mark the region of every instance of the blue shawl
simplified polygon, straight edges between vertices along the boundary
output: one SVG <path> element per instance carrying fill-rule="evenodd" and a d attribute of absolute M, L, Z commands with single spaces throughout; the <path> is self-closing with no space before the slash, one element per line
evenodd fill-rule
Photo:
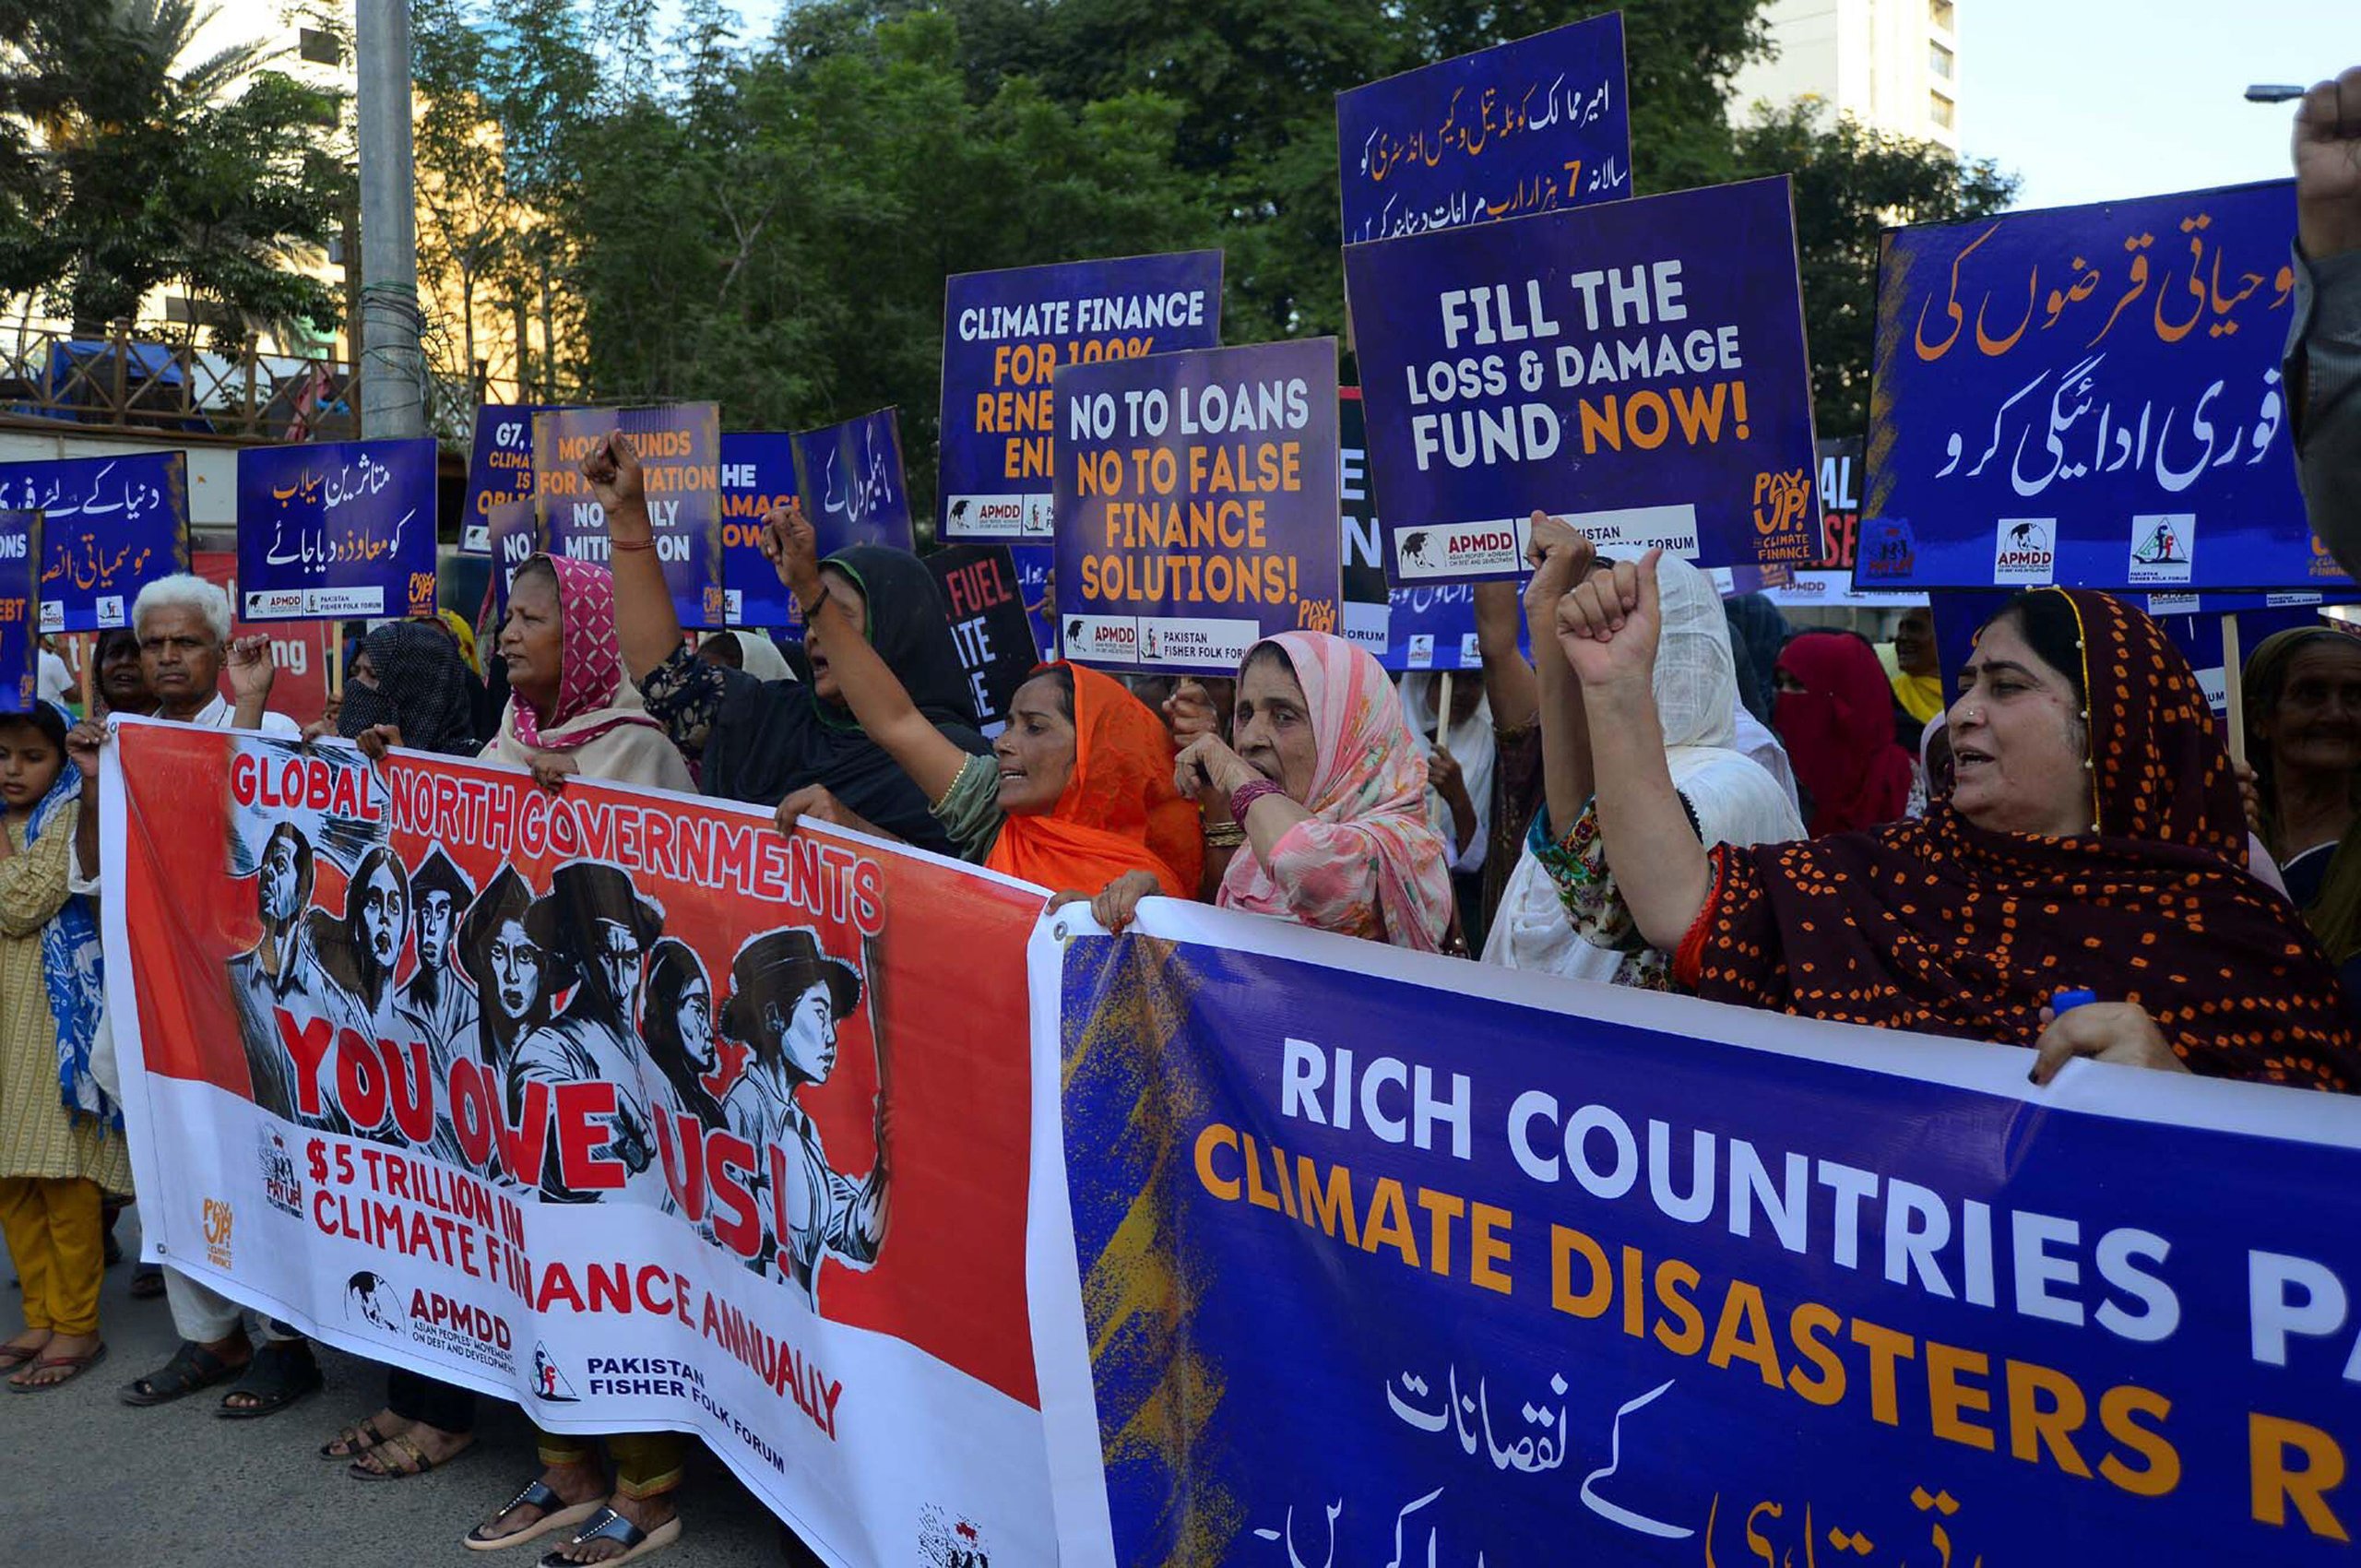
<path fill-rule="evenodd" d="M 90 1072 L 91 1049 L 104 1003 L 100 936 L 91 900 L 84 896 L 71 895 L 42 932 L 42 957 L 44 980 L 54 1022 L 61 1099 L 70 1113 L 101 1119 L 116 1128 L 122 1125 L 120 1110 L 103 1092 Z M 64 758 L 57 779 L 30 813 L 25 837 L 29 849 L 69 803 L 82 796 L 82 776 L 70 758 Z M 69 727 L 76 721 L 61 708 Z"/>

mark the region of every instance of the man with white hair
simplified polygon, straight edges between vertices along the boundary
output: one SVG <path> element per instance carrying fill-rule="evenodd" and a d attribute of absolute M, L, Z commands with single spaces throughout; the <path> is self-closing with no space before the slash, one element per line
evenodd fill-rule
<path fill-rule="evenodd" d="M 300 741 L 302 730 L 288 717 L 265 710 L 276 673 L 268 636 L 231 640 L 231 600 L 221 588 L 196 575 L 179 574 L 148 583 L 134 602 L 132 620 L 147 689 L 158 701 L 155 717 L 211 728 L 247 730 Z M 126 1404 L 151 1405 L 169 1402 L 235 1375 L 240 1379 L 223 1400 L 220 1415 L 244 1419 L 270 1414 L 321 1386 L 321 1373 L 307 1340 L 264 1316 L 259 1348 L 249 1340 L 243 1310 L 236 1302 L 168 1267 L 165 1290 L 182 1343 L 167 1363 L 123 1390 Z M 236 700 L 233 705 L 219 690 L 225 662 Z"/>

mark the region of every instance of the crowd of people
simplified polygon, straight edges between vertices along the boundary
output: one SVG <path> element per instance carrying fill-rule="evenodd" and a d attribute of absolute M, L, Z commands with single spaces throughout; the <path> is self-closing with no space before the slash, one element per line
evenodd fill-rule
<path fill-rule="evenodd" d="M 613 567 L 539 555 L 515 574 L 490 659 L 460 616 L 380 624 L 353 649 L 347 688 L 310 737 L 463 756 L 530 773 L 543 789 L 613 780 L 771 806 L 779 832 L 823 821 L 967 860 L 1040 885 L 1121 932 L 1148 897 L 1187 899 L 1394 946 L 1844 1023 L 1882 1026 L 2024 1050 L 2031 1080 L 2046 1085 L 2072 1059 L 2342 1092 L 2361 1085 L 2352 976 L 2361 965 L 2361 637 L 2327 620 L 2265 641 L 2243 668 L 2245 775 L 2186 658 L 2140 608 L 2100 591 L 2034 588 L 1990 616 L 1947 690 L 1926 612 L 1904 616 L 1888 662 L 1852 631 L 1790 628 L 1760 595 L 1724 600 L 1696 567 L 1658 554 L 1608 561 L 1562 521 L 1534 515 L 1527 586 L 1478 588 L 1479 675 L 1394 683 L 1368 651 L 1318 632 L 1260 641 L 1230 679 L 1132 681 L 1052 660 L 1021 687 L 996 738 L 981 733 L 933 576 L 913 555 L 865 545 L 824 557 L 794 505 L 765 518 L 763 542 L 807 628 L 796 654 L 744 632 L 691 643 L 673 614 L 630 440 L 611 435 L 582 464 L 607 517 Z M 112 1211 L 132 1195 L 93 906 L 101 871 L 94 799 L 109 714 L 299 736 L 268 705 L 274 674 L 267 639 L 232 640 L 227 596 L 185 575 L 144 588 L 128 629 L 98 639 L 94 711 L 78 718 L 53 701 L 0 722 L 0 1211 L 26 1319 L 0 1353 L 13 1392 L 55 1390 L 104 1359 L 98 1302 Z M 337 979 L 442 1039 L 463 984 L 485 1029 L 535 1028 L 510 1080 L 599 1074 L 599 1028 L 668 1034 L 689 1062 L 712 1046 L 714 986 L 685 945 L 634 936 L 631 977 L 566 1013 L 492 1004 L 567 941 L 564 893 L 592 909 L 596 889 L 438 886 L 427 868 L 398 892 L 443 924 L 483 923 L 484 971 Z M 2361 169 L 2307 177 L 2299 257 L 2308 291 L 2288 374 L 2316 531 L 2349 550 L 2361 505 L 2319 448 L 2361 446 Z M 677 1539 L 684 1436 L 541 1437 L 540 1472 L 464 1537 L 477 1550 L 544 1543 L 549 1564 L 620 1561 Z M 181 1345 L 123 1388 L 129 1404 L 160 1406 L 224 1384 L 223 1417 L 268 1417 L 320 1387 L 320 1367 L 302 1336 L 168 1269 L 160 1275 Z M 396 1370 L 383 1404 L 321 1444 L 362 1479 L 399 1480 L 443 1466 L 473 1443 L 474 1396 Z M 303 921 L 310 851 L 273 840 L 260 872 L 267 933 L 236 979 L 258 999 L 323 983 L 333 956 Z M 792 1053 L 765 1059 L 711 1115 L 760 1141 L 794 1135 Z M 859 1245 L 861 1189 L 851 1184 L 846 1246 Z"/>

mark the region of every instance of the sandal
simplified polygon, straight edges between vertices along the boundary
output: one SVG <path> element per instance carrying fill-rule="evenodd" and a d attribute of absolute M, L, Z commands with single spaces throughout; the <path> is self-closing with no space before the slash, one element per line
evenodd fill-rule
<path fill-rule="evenodd" d="M 41 1348 L 21 1347 L 10 1344 L 0 1344 L 0 1372 L 12 1371 L 37 1357 Z"/>
<path fill-rule="evenodd" d="M 602 1510 L 603 1503 L 598 1500 L 569 1505 L 552 1489 L 538 1479 L 529 1483 L 486 1523 L 497 1523 L 517 1509 L 528 1506 L 542 1510 L 540 1517 L 521 1530 L 495 1537 L 484 1535 L 485 1525 L 471 1527 L 462 1543 L 470 1550 L 483 1551 L 502 1550 L 532 1541 L 547 1534 L 580 1524 Z"/>
<path fill-rule="evenodd" d="M 71 1383 L 105 1359 L 109 1347 L 101 1341 L 89 1353 L 77 1356 L 53 1357 L 41 1356 L 31 1360 L 19 1374 L 62 1370 L 65 1375 L 40 1383 L 24 1383 L 10 1379 L 7 1384 L 10 1392 L 17 1394 L 37 1394 L 49 1392 Z"/>
<path fill-rule="evenodd" d="M 412 1437 L 403 1431 L 367 1450 L 348 1467 L 349 1473 L 359 1479 L 374 1481 L 401 1480 L 422 1475 L 452 1463 L 476 1447 L 472 1437 L 441 1460 L 431 1458 Z"/>
<path fill-rule="evenodd" d="M 386 1443 L 398 1432 L 379 1431 L 374 1416 L 345 1428 L 332 1441 L 318 1447 L 317 1455 L 324 1460 L 350 1460 Z"/>
<path fill-rule="evenodd" d="M 229 1361 L 200 1345 L 184 1340 L 164 1366 L 131 1383 L 121 1391 L 123 1403 L 136 1407 L 152 1407 L 169 1403 L 233 1377 L 244 1370 L 245 1363 Z"/>
<path fill-rule="evenodd" d="M 136 1269 L 128 1288 L 129 1296 L 135 1300 L 153 1300 L 164 1296 L 166 1288 L 161 1268 L 142 1265 Z"/>
<path fill-rule="evenodd" d="M 610 1507 L 602 1507 L 567 1544 L 575 1547 L 598 1540 L 611 1540 L 626 1548 L 623 1552 L 599 1560 L 596 1565 L 581 1563 L 562 1555 L 563 1548 L 540 1558 L 540 1568 L 609 1568 L 659 1550 L 676 1542 L 682 1534 L 682 1520 L 676 1515 L 650 1530 L 644 1530 Z"/>
<path fill-rule="evenodd" d="M 324 1376 L 306 1341 L 267 1341 L 254 1351 L 243 1374 L 224 1397 L 215 1415 L 225 1420 L 258 1419 L 276 1413 L 324 1386 Z M 228 1402 L 242 1394 L 255 1400 L 249 1406 L 233 1406 Z"/>

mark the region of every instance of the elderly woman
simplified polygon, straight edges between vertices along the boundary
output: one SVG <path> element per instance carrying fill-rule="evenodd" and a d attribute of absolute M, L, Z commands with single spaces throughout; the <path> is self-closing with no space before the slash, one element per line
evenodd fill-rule
<path fill-rule="evenodd" d="M 1453 924 L 1447 847 L 1426 815 L 1426 769 L 1384 671 L 1368 652 L 1327 633 L 1288 632 L 1252 646 L 1240 667 L 1231 744 L 1209 730 L 1184 732 L 1175 783 L 1196 799 L 1208 820 L 1208 847 L 1237 835 L 1215 898 L 1218 906 L 1421 951 L 1439 951 Z M 1153 876 L 1135 871 L 1109 884 L 1093 901 L 1094 915 L 1112 931 L 1130 923 L 1140 898 L 1160 891 Z"/>
<path fill-rule="evenodd" d="M 2291 898 L 2301 909 L 2318 904 L 2331 858 L 2361 809 L 2361 638 L 2324 624 L 2285 630 L 2263 640 L 2245 664 L 2242 679 L 2248 758 L 2257 778 L 2263 844 L 2278 863 Z"/>
<path fill-rule="evenodd" d="M 2361 1080 L 2361 1067 L 2337 980 L 2291 908 L 2247 873 L 2244 822 L 2223 740 L 2188 663 L 2147 617 L 2106 594 L 2043 588 L 2019 596 L 1984 627 L 1949 716 L 1956 781 L 1951 801 L 1919 822 L 1788 844 L 1706 849 L 1690 824 L 1667 772 L 1652 680 L 1662 619 L 1656 554 L 1597 572 L 1559 601 L 1559 639 L 1591 715 L 1597 808 L 1606 857 L 1643 937 L 1673 954 L 1676 982 L 1703 996 L 1804 1016 L 2038 1047 L 2032 1076 L 2047 1083 L 2070 1057 L 2342 1090 Z M 2094 990 L 2100 1000 L 2054 1016 L 2047 1004 L 2060 988 Z"/>

